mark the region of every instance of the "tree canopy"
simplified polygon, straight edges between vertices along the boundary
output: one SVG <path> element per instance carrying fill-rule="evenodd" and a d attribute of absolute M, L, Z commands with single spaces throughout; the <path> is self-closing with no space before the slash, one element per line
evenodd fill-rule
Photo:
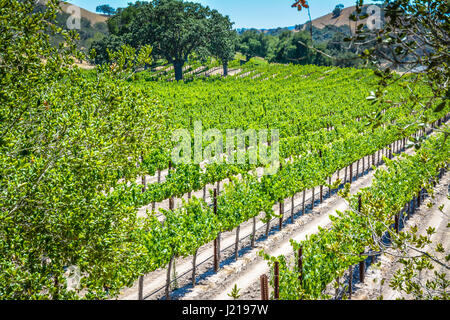
<path fill-rule="evenodd" d="M 100 5 L 96 7 L 96 12 L 100 12 L 109 15 L 113 15 L 117 11 L 108 4 L 103 4 L 105 5 Z"/>
<path fill-rule="evenodd" d="M 146 45 L 153 45 L 154 55 L 165 59 L 174 66 L 176 81 L 183 78 L 182 69 L 191 54 L 196 53 L 203 57 L 206 53 L 216 57 L 226 63 L 233 58 L 235 33 L 232 29 L 232 24 L 228 17 L 224 17 L 218 12 L 198 3 L 175 0 L 156 0 L 151 2 L 138 2 L 131 4 L 126 8 L 118 10 L 117 14 L 108 21 L 109 30 L 114 35 L 122 38 L 123 42 L 137 48 Z"/>
<path fill-rule="evenodd" d="M 333 13 L 333 18 L 335 18 L 339 17 L 344 7 L 345 6 L 341 4 L 337 4 L 335 8 L 332 13 Z"/>

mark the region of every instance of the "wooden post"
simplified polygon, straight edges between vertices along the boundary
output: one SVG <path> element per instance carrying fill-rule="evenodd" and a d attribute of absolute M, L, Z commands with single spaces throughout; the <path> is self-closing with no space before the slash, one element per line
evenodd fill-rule
<path fill-rule="evenodd" d="M 359 263 L 359 270 L 360 282 L 363 283 L 364 283 L 365 275 L 365 260 L 364 260 Z M 361 253 L 364 254 L 364 253 L 365 252 Z"/>
<path fill-rule="evenodd" d="M 277 300 L 279 299 L 279 263 L 280 262 L 276 261 L 274 267 L 274 299 Z"/>
<path fill-rule="evenodd" d="M 396 214 L 395 217 L 395 230 L 398 235 L 399 232 L 399 214 Z"/>
<path fill-rule="evenodd" d="M 362 197 L 360 193 L 358 196 L 358 212 L 361 213 L 362 209 Z"/>
<path fill-rule="evenodd" d="M 359 264 L 360 282 L 364 282 L 365 264 L 365 260 L 364 260 L 359 263 Z M 360 193 L 358 196 L 358 212 L 361 213 L 362 211 L 362 197 Z M 364 253 L 365 252 L 361 253 L 364 254 Z"/>
<path fill-rule="evenodd" d="M 217 238 L 216 240 L 215 238 L 214 243 L 214 272 L 217 273 L 219 268 L 218 257 Z"/>
<path fill-rule="evenodd" d="M 350 166 L 350 184 L 352 184 L 353 178 L 353 163 L 351 163 Z"/>
<path fill-rule="evenodd" d="M 193 262 L 192 279 L 192 285 L 195 286 L 196 282 L 196 261 L 198 250 L 199 249 L 196 249 L 193 256 Z"/>
<path fill-rule="evenodd" d="M 302 205 L 302 213 L 304 216 L 305 212 L 305 202 L 306 190 L 303 190 L 303 194 Z"/>
<path fill-rule="evenodd" d="M 282 230 L 283 217 L 284 213 L 283 203 L 281 200 L 279 203 L 279 216 L 280 214 L 279 223 L 279 230 Z"/>
<path fill-rule="evenodd" d="M 362 173 L 364 176 L 365 170 L 365 155 L 362 159 Z"/>
<path fill-rule="evenodd" d="M 143 194 L 146 190 L 146 177 L 144 174 L 141 179 L 142 181 L 142 192 Z"/>
<path fill-rule="evenodd" d="M 302 287 L 303 281 L 303 249 L 301 246 L 298 250 L 298 268 L 300 284 Z"/>
<path fill-rule="evenodd" d="M 138 300 L 144 300 L 143 296 L 144 276 L 139 276 L 139 282 L 138 287 L 139 285 L 138 294 Z"/>
<path fill-rule="evenodd" d="M 293 225 L 294 222 L 294 199 L 295 195 L 293 195 L 291 199 L 291 221 Z"/>
<path fill-rule="evenodd" d="M 261 295 L 261 300 L 265 301 L 269 300 L 268 287 L 268 279 L 267 275 L 261 275 L 260 277 Z"/>
<path fill-rule="evenodd" d="M 353 272 L 353 268 L 351 265 L 349 268 L 349 280 L 348 282 L 349 286 L 348 290 L 349 298 L 350 300 L 352 296 L 352 284 Z"/>
<path fill-rule="evenodd" d="M 172 256 L 169 262 L 168 268 L 167 271 L 166 288 L 165 287 L 166 300 L 171 300 L 170 293 L 170 289 L 171 277 L 170 272 L 171 274 L 172 265 L 174 258 L 174 256 Z"/>
<path fill-rule="evenodd" d="M 171 197 L 169 199 L 169 210 L 173 210 L 174 208 L 174 199 L 175 198 Z M 172 168 L 172 163 L 173 162 L 169 161 L 169 174 Z"/>
<path fill-rule="evenodd" d="M 255 248 L 255 244 L 256 228 L 256 217 L 253 217 L 253 227 L 252 232 L 251 247 L 254 248 Z"/>
<path fill-rule="evenodd" d="M 237 226 L 236 231 L 235 248 L 235 261 L 239 260 L 238 259 L 239 253 L 238 249 L 239 251 L 239 238 L 240 230 L 240 226 Z"/>
<path fill-rule="evenodd" d="M 421 190 L 418 191 L 417 200 L 417 208 L 419 208 L 421 204 Z"/>
<path fill-rule="evenodd" d="M 219 246 L 219 242 L 220 232 L 217 237 L 214 241 L 214 272 L 217 272 L 219 268 L 220 252 Z M 218 190 L 214 189 L 213 208 L 215 216 L 216 214 L 217 216 L 217 191 Z"/>
<path fill-rule="evenodd" d="M 169 199 L 169 210 L 174 210 L 174 198 L 172 197 L 170 198 Z"/>
<path fill-rule="evenodd" d="M 158 168 L 157 173 L 157 181 L 159 185 L 161 178 L 161 172 Z M 156 203 L 154 202 L 152 202 L 152 211 L 155 211 L 156 205 Z"/>
<path fill-rule="evenodd" d="M 360 159 L 358 159 L 356 166 L 356 178 L 360 177 L 359 176 L 359 167 Z"/>
<path fill-rule="evenodd" d="M 331 197 L 331 191 L 332 193 L 331 186 L 331 175 L 328 179 L 329 189 L 328 187 L 329 191 L 328 189 L 329 193 L 328 191 L 329 194 L 330 199 Z"/>
<path fill-rule="evenodd" d="M 320 203 L 324 202 L 323 201 L 323 187 L 324 186 L 320 185 Z"/>
<path fill-rule="evenodd" d="M 346 165 L 345 170 L 344 179 L 343 184 L 345 185 L 347 181 L 347 171 L 348 167 Z"/>

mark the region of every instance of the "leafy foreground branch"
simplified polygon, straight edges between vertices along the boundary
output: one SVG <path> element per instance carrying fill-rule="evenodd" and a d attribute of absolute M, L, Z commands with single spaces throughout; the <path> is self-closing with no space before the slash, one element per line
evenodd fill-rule
<path fill-rule="evenodd" d="M 98 68 L 92 77 L 87 77 L 74 64 L 74 59 L 86 59 L 75 49 L 76 34 L 64 32 L 53 23 L 58 9 L 57 1 L 48 1 L 46 12 L 36 12 L 34 0 L 20 1 L 0 1 L 0 139 L 0 299 L 55 299 L 100 298 L 116 294 L 120 288 L 131 284 L 139 273 L 138 258 L 141 253 L 139 246 L 130 240 L 132 232 L 138 225 L 135 209 L 108 197 L 105 192 L 117 186 L 119 179 L 131 179 L 142 173 L 136 166 L 139 157 L 137 145 L 158 146 L 158 139 L 153 132 L 163 131 L 164 114 L 154 100 L 146 94 L 132 88 L 122 80 L 135 64 L 148 63 L 148 47 L 137 56 L 134 49 L 125 48 L 125 54 L 115 54 L 116 66 Z M 67 280 L 74 265 L 82 276 L 77 288 L 68 288 Z M 53 47 L 50 42 L 51 34 L 62 34 L 66 40 L 65 46 Z"/>
<path fill-rule="evenodd" d="M 443 258 L 444 250 L 441 244 L 433 244 L 430 238 L 435 230 L 429 229 L 426 236 L 419 236 L 414 228 L 411 232 L 404 231 L 398 234 L 393 230 L 400 211 L 424 188 L 433 196 L 433 186 L 437 181 L 437 175 L 448 166 L 447 162 L 450 155 L 450 144 L 443 134 L 426 141 L 415 155 L 405 155 L 403 159 L 393 161 L 386 159 L 388 169 L 376 171 L 373 185 L 361 190 L 357 195 L 349 196 L 349 187 L 341 194 L 349 201 L 351 209 L 344 212 L 338 212 L 336 217 L 331 216 L 332 226 L 328 229 L 323 229 L 300 243 L 292 241 L 296 261 L 302 262 L 294 265 L 284 256 L 274 257 L 261 253 L 271 267 L 278 261 L 279 271 L 279 299 L 293 300 L 304 299 L 328 299 L 332 296 L 325 294 L 326 287 L 335 280 L 342 279 L 346 270 L 350 267 L 363 261 L 373 252 L 382 253 L 389 248 L 399 253 L 399 261 L 404 264 L 404 268 L 398 272 L 391 282 L 391 286 L 404 294 L 411 294 L 417 299 L 448 299 L 447 291 L 449 283 L 447 274 L 435 272 L 433 278 L 422 285 L 417 276 L 419 270 L 434 270 L 434 262 L 448 269 L 448 255 Z M 414 249 L 414 255 L 408 254 L 406 249 Z M 390 244 L 386 246 L 386 239 L 391 239 Z M 271 280 L 274 285 L 274 276 L 272 272 Z M 425 246 L 433 248 L 425 251 Z M 299 249 L 302 255 L 298 257 Z"/>

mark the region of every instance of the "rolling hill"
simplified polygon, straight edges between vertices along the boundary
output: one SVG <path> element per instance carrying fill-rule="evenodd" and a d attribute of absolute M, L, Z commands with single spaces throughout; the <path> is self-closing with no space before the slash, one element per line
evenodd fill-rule
<path fill-rule="evenodd" d="M 87 20 L 93 25 L 97 23 L 103 23 L 107 21 L 108 17 L 107 15 L 97 14 L 75 5 L 67 2 L 61 1 L 60 5 L 62 12 L 69 14 L 73 14 L 72 13 L 70 9 L 72 7 L 79 8 L 81 13 L 81 18 L 85 18 Z M 49 0 L 38 0 L 38 3 L 45 5 L 48 1 Z"/>
<path fill-rule="evenodd" d="M 312 25 L 317 28 L 322 29 L 327 26 L 332 25 L 338 27 L 345 26 L 349 26 L 353 33 L 356 27 L 356 23 L 350 19 L 350 15 L 355 12 L 356 8 L 355 6 L 351 6 L 353 7 L 344 8 L 341 12 L 340 16 L 334 18 L 332 13 L 331 13 L 313 20 L 312 21 Z M 308 23 L 302 24 L 300 30 L 307 29 Z M 368 19 L 363 19 L 357 23 L 365 23 Z M 370 6 L 368 4 L 362 8 L 365 10 Z"/>

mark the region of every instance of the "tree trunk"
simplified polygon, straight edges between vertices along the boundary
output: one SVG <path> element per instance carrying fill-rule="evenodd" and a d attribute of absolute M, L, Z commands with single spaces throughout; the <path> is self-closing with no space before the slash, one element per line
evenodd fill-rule
<path fill-rule="evenodd" d="M 351 163 L 349 169 L 349 181 L 350 179 L 349 183 L 352 184 L 353 178 L 353 163 Z"/>
<path fill-rule="evenodd" d="M 223 75 L 224 77 L 228 76 L 228 61 L 224 61 L 223 64 Z"/>
<path fill-rule="evenodd" d="M 292 196 L 291 201 L 291 222 L 294 223 L 294 196 L 296 195 Z"/>
<path fill-rule="evenodd" d="M 193 263 L 192 280 L 192 285 L 195 286 L 196 282 L 196 261 L 198 250 L 199 249 L 196 249 L 194 254 L 193 257 Z"/>
<path fill-rule="evenodd" d="M 282 229 L 282 225 L 284 213 L 284 203 L 281 201 L 280 200 L 279 207 L 279 213 L 280 217 L 279 222 L 279 227 L 280 231 Z"/>
<path fill-rule="evenodd" d="M 167 270 L 166 288 L 165 289 L 166 300 L 171 300 L 170 296 L 170 292 L 171 274 L 172 265 L 174 258 L 173 256 L 172 256 L 169 262 L 169 264 Z"/>
<path fill-rule="evenodd" d="M 239 225 L 236 229 L 236 233 L 235 248 L 235 259 L 237 262 L 238 258 L 239 252 L 238 253 L 239 247 L 239 239 L 240 227 Z"/>
<path fill-rule="evenodd" d="M 364 175 L 365 171 L 365 155 L 362 159 L 362 175 Z"/>
<path fill-rule="evenodd" d="M 139 289 L 138 296 L 138 300 L 144 300 L 143 295 L 144 278 L 144 276 L 139 276 L 139 283 L 138 287 Z"/>
<path fill-rule="evenodd" d="M 255 242 L 256 226 L 256 217 L 253 217 L 253 225 L 252 236 L 251 245 L 253 249 L 255 246 Z"/>
<path fill-rule="evenodd" d="M 356 178 L 360 177 L 359 176 L 359 171 L 360 163 L 360 159 L 358 159 L 357 163 L 356 174 Z"/>
<path fill-rule="evenodd" d="M 345 169 L 344 180 L 343 184 L 345 185 L 347 182 L 347 172 L 348 168 L 346 165 Z"/>
<path fill-rule="evenodd" d="M 332 194 L 331 186 L 332 180 L 331 175 L 328 179 L 329 189 L 329 193 L 328 191 L 329 194 L 330 199 L 331 197 L 331 192 Z"/>
<path fill-rule="evenodd" d="M 220 252 L 221 245 L 220 247 L 221 243 L 221 234 L 219 231 L 217 238 L 217 257 L 219 265 L 220 266 L 221 255 L 220 253 L 221 251 Z"/>
<path fill-rule="evenodd" d="M 183 79 L 183 73 L 182 68 L 183 70 L 184 61 L 178 61 L 178 60 L 173 63 L 174 67 L 175 75 L 175 80 L 178 81 Z"/>
<path fill-rule="evenodd" d="M 303 191 L 302 206 L 302 213 L 304 216 L 305 212 L 305 202 L 306 190 Z"/>

